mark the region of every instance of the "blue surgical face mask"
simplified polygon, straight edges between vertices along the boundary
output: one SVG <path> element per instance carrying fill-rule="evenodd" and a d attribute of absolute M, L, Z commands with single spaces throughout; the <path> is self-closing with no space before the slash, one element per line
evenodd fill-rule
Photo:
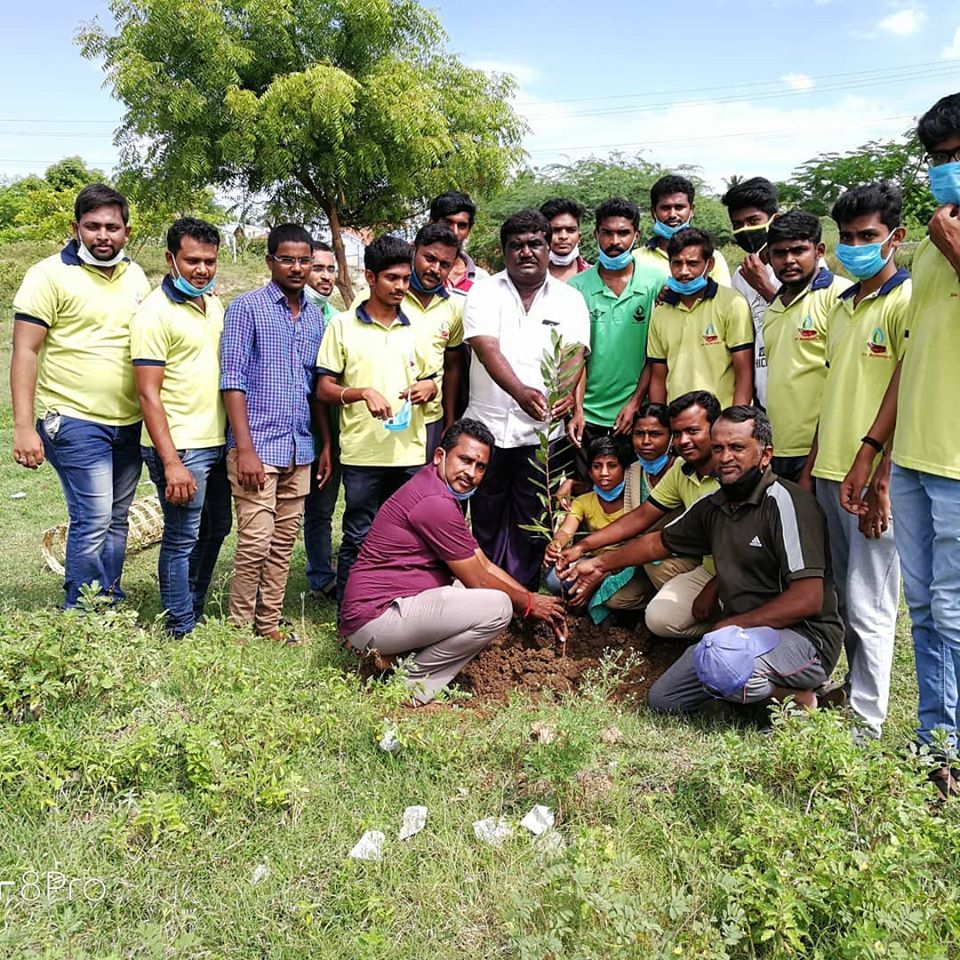
<path fill-rule="evenodd" d="M 661 456 L 651 460 L 644 459 L 638 455 L 637 459 L 641 466 L 644 472 L 650 475 L 658 475 L 666 466 L 670 457 L 669 450 L 664 452 Z"/>
<path fill-rule="evenodd" d="M 453 488 L 446 478 L 446 451 L 442 449 L 443 465 L 442 473 L 445 486 L 457 502 L 464 502 L 468 500 L 476 493 L 478 486 L 475 486 L 467 492 L 460 492 Z"/>
<path fill-rule="evenodd" d="M 690 226 L 690 220 L 684 222 L 676 226 L 670 226 L 654 218 L 653 229 L 654 234 L 664 239 L 669 240 L 678 232 Z"/>
<path fill-rule="evenodd" d="M 667 278 L 667 285 L 670 290 L 679 295 L 689 295 L 696 294 L 707 286 L 706 267 L 704 273 L 697 277 L 689 281 L 683 282 L 676 280 L 672 275 Z"/>
<path fill-rule="evenodd" d="M 946 204 L 960 205 L 960 161 L 953 161 L 928 169 L 928 178 L 931 192 L 935 200 L 941 205 Z"/>
<path fill-rule="evenodd" d="M 629 249 L 616 256 L 609 256 L 602 250 L 598 250 L 598 261 L 603 268 L 609 270 L 621 270 L 626 268 L 632 261 L 632 250 Z"/>
<path fill-rule="evenodd" d="M 604 490 L 596 484 L 593 485 L 593 491 L 598 497 L 606 502 L 611 502 L 622 496 L 625 486 L 625 480 L 620 482 L 617 486 L 608 490 Z"/>
<path fill-rule="evenodd" d="M 848 273 L 858 280 L 865 280 L 871 278 L 881 271 L 894 254 L 893 247 L 885 258 L 882 254 L 882 247 L 893 234 L 893 230 L 883 241 L 855 246 L 842 243 L 838 243 L 835 252 L 837 259 Z"/>
<path fill-rule="evenodd" d="M 210 292 L 214 289 L 216 282 L 216 277 L 212 278 L 204 287 L 198 288 L 189 283 L 179 272 L 174 261 L 173 268 L 175 276 L 173 278 L 174 287 L 186 296 L 192 298 L 198 298 Z"/>
<path fill-rule="evenodd" d="M 409 401 L 407 399 L 401 406 L 395 415 L 385 420 L 383 425 L 388 431 L 397 432 L 407 429 L 410 423 L 412 409 Z"/>
<path fill-rule="evenodd" d="M 444 288 L 444 284 L 441 283 L 431 289 L 424 286 L 417 273 L 416 268 L 412 266 L 410 278 L 410 287 L 415 291 L 424 294 L 435 294 Z"/>

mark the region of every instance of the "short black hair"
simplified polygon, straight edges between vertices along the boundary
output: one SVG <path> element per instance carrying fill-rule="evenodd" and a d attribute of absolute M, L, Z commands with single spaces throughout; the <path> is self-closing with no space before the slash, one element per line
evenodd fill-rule
<path fill-rule="evenodd" d="M 312 252 L 321 252 L 334 253 L 333 249 L 330 244 L 320 240 L 314 240 L 311 245 Z"/>
<path fill-rule="evenodd" d="M 734 405 L 723 410 L 716 419 L 736 423 L 753 422 L 752 435 L 762 447 L 771 447 L 773 443 L 772 428 L 767 414 L 758 407 L 747 405 Z"/>
<path fill-rule="evenodd" d="M 838 226 L 850 222 L 858 217 L 874 213 L 879 214 L 881 222 L 891 231 L 901 225 L 902 195 L 900 187 L 891 182 L 878 182 L 857 186 L 847 191 L 838 198 L 831 211 L 831 216 Z"/>
<path fill-rule="evenodd" d="M 943 97 L 939 100 L 922 115 L 917 125 L 917 135 L 924 148 L 928 151 L 932 150 L 941 142 L 951 136 L 960 132 L 960 93 L 955 93 Z"/>
<path fill-rule="evenodd" d="M 129 223 L 129 205 L 125 196 L 107 185 L 100 183 L 94 183 L 82 188 L 75 199 L 74 208 L 74 221 L 79 222 L 82 216 L 86 213 L 104 206 L 117 206 L 120 210 L 122 221 L 125 225 Z"/>
<path fill-rule="evenodd" d="M 595 223 L 597 230 L 604 219 L 611 217 L 622 217 L 630 221 L 635 229 L 639 229 L 640 221 L 640 211 L 636 204 L 622 197 L 615 197 L 605 201 L 598 206 L 595 212 Z"/>
<path fill-rule="evenodd" d="M 364 254 L 364 268 L 376 275 L 393 266 L 401 264 L 411 264 L 413 255 L 413 249 L 409 243 L 401 238 L 390 234 L 385 234 L 375 240 L 366 247 Z"/>
<path fill-rule="evenodd" d="M 678 231 L 668 242 L 666 250 L 669 259 L 688 247 L 693 246 L 700 246 L 705 260 L 714 255 L 714 241 L 709 232 L 695 227 L 689 227 Z"/>
<path fill-rule="evenodd" d="M 625 470 L 635 458 L 629 454 L 624 443 L 620 439 L 613 436 L 600 436 L 592 440 L 588 447 L 587 456 L 588 465 L 592 466 L 594 459 L 603 456 L 611 456 L 616 458 Z"/>
<path fill-rule="evenodd" d="M 730 188 L 720 200 L 727 208 L 729 212 L 754 207 L 772 216 L 778 209 L 778 191 L 776 185 L 764 177 L 753 177 L 739 183 Z"/>
<path fill-rule="evenodd" d="M 167 251 L 175 255 L 179 252 L 183 237 L 189 237 L 202 244 L 215 246 L 219 248 L 221 240 L 219 230 L 208 222 L 192 217 L 183 217 L 174 221 L 168 229 L 166 236 Z"/>
<path fill-rule="evenodd" d="M 543 233 L 545 240 L 549 244 L 552 238 L 552 228 L 548 219 L 539 211 L 531 209 L 526 209 L 513 214 L 502 223 L 500 230 L 500 239 L 501 249 L 505 248 L 508 239 L 514 236 L 527 233 Z"/>
<path fill-rule="evenodd" d="M 706 412 L 709 423 L 714 423 L 721 412 L 720 404 L 716 396 L 709 392 L 702 391 L 691 391 L 680 396 L 670 403 L 668 407 L 668 416 L 671 421 L 685 411 L 694 406 L 699 406 Z"/>
<path fill-rule="evenodd" d="M 447 216 L 465 212 L 469 215 L 469 226 L 473 226 L 476 213 L 476 206 L 472 201 L 468 194 L 458 191 L 448 191 L 433 198 L 430 204 L 429 216 L 430 222 L 437 222 Z"/>
<path fill-rule="evenodd" d="M 283 223 L 273 227 L 268 234 L 267 243 L 267 251 L 269 255 L 274 256 L 278 248 L 284 243 L 305 244 L 313 250 L 313 239 L 303 225 L 294 223 Z"/>
<path fill-rule="evenodd" d="M 771 220 L 767 229 L 767 242 L 768 246 L 776 242 L 793 241 L 797 240 L 808 241 L 815 245 L 820 243 L 822 238 L 822 227 L 820 219 L 814 215 L 801 210 L 790 210 Z"/>
<path fill-rule="evenodd" d="M 459 253 L 461 244 L 451 229 L 444 223 L 428 223 L 417 232 L 414 241 L 414 247 L 417 248 L 437 243 L 454 248 Z"/>
<path fill-rule="evenodd" d="M 476 440 L 488 446 L 492 454 L 495 447 L 495 441 L 492 433 L 485 424 L 478 420 L 470 418 L 460 418 L 443 431 L 439 447 L 448 452 L 456 446 L 461 436 L 466 436 Z"/>
<path fill-rule="evenodd" d="M 695 201 L 695 187 L 689 179 L 678 175 L 666 175 L 655 182 L 650 190 L 651 212 L 662 197 L 678 194 L 686 195 L 691 206 Z"/>
<path fill-rule="evenodd" d="M 555 197 L 547 200 L 540 206 L 539 211 L 550 221 L 563 213 L 574 217 L 579 225 L 586 212 L 584 205 L 574 199 Z"/>
<path fill-rule="evenodd" d="M 669 431 L 670 427 L 668 408 L 665 404 L 652 402 L 644 402 L 638 407 L 633 420 L 634 426 L 638 420 L 644 418 L 654 418 Z"/>

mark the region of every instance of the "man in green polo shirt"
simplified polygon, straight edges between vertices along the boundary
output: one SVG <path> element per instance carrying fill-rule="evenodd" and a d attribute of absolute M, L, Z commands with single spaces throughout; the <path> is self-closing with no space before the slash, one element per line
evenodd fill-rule
<path fill-rule="evenodd" d="M 598 264 L 567 281 L 584 296 L 590 314 L 591 342 L 584 375 L 577 388 L 577 404 L 568 426 L 568 434 L 576 447 L 583 451 L 597 437 L 612 433 L 625 435 L 631 430 L 634 414 L 647 389 L 645 370 L 647 333 L 654 302 L 662 284 L 659 272 L 636 261 L 632 255 L 641 216 L 636 205 L 622 197 L 604 201 L 597 209 L 595 218 Z"/>

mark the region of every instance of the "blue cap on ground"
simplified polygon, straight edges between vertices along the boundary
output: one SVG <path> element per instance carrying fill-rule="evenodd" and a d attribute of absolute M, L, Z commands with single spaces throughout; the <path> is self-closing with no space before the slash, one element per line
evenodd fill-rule
<path fill-rule="evenodd" d="M 705 687 L 718 692 L 725 697 L 730 696 L 743 687 L 754 672 L 756 657 L 776 648 L 780 640 L 779 632 L 769 627 L 742 628 L 732 625 L 706 633 L 694 649 L 693 658 L 698 678 Z"/>

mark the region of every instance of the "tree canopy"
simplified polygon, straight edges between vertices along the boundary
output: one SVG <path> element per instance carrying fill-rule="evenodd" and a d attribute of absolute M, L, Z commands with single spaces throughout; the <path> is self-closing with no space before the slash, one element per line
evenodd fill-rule
<path fill-rule="evenodd" d="M 391 227 L 421 212 L 432 195 L 452 187 L 487 194 L 502 184 L 517 157 L 523 128 L 508 101 L 515 85 L 510 77 L 470 69 L 445 50 L 446 37 L 435 14 L 411 0 L 110 0 L 115 30 L 109 31 L 97 22 L 84 26 L 78 38 L 85 56 L 102 60 L 115 95 L 127 108 L 118 137 L 123 163 L 157 185 L 222 185 L 263 192 L 306 220 L 322 218 L 330 227 L 340 268 L 340 287 L 346 298 L 352 294 L 340 233 L 344 227 Z"/>

